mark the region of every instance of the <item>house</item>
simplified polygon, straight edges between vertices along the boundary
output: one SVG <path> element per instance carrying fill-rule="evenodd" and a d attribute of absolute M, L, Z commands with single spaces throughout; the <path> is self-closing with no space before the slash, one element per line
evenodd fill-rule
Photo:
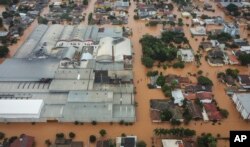
<path fill-rule="evenodd" d="M 179 49 L 178 53 L 177 54 L 181 59 L 181 61 L 186 62 L 193 62 L 194 60 L 194 55 L 192 50 L 190 49 Z"/>
<path fill-rule="evenodd" d="M 211 92 L 197 92 L 196 94 L 196 98 L 197 98 L 201 101 L 199 102 L 206 103 L 211 103 L 213 99 L 213 93 Z"/>
<path fill-rule="evenodd" d="M 192 115 L 192 118 L 195 119 L 202 119 L 203 118 L 202 115 L 202 111 L 200 107 L 198 105 L 191 101 L 187 101 L 187 106 L 189 111 Z"/>
<path fill-rule="evenodd" d="M 205 110 L 207 114 L 210 121 L 218 121 L 222 119 L 222 117 L 220 113 L 217 109 L 217 108 L 214 103 L 207 103 L 203 104 Z"/>
<path fill-rule="evenodd" d="M 190 27 L 190 31 L 192 35 L 197 36 L 205 36 L 206 34 L 206 28 L 201 26 L 197 26 L 199 27 L 191 28 Z"/>
<path fill-rule="evenodd" d="M 182 11 L 191 13 L 194 9 L 195 8 L 191 5 L 186 5 L 188 6 L 183 6 L 182 9 Z"/>
<path fill-rule="evenodd" d="M 174 104 L 178 104 L 180 106 L 184 105 L 183 104 L 184 97 L 182 92 L 181 89 L 178 89 L 174 90 L 170 93 L 172 93 L 172 97 L 174 98 Z"/>
<path fill-rule="evenodd" d="M 184 95 L 185 99 L 190 100 L 195 100 L 196 98 L 196 93 L 185 93 Z"/>
<path fill-rule="evenodd" d="M 234 93 L 234 96 L 233 94 L 232 99 L 236 106 L 237 111 L 240 112 L 240 113 L 243 118 L 243 119 L 248 120 L 250 120 L 250 93 Z"/>
<path fill-rule="evenodd" d="M 184 147 L 184 144 L 182 140 L 172 139 L 162 139 L 162 143 L 163 147 Z"/>
<path fill-rule="evenodd" d="M 127 10 L 129 6 L 129 1 L 119 0 L 118 0 L 114 2 L 114 6 L 116 10 Z"/>
<path fill-rule="evenodd" d="M 234 44 L 241 47 L 244 46 L 248 46 L 248 44 L 249 46 L 248 41 L 241 39 L 235 39 L 233 40 L 233 44 Z"/>
<path fill-rule="evenodd" d="M 246 86 L 244 85 L 250 85 L 250 76 L 248 75 L 239 75 L 238 78 L 240 85 Z"/>
<path fill-rule="evenodd" d="M 212 43 L 207 41 L 208 42 L 202 42 L 201 41 L 200 46 L 203 50 L 208 51 L 212 49 Z"/>
<path fill-rule="evenodd" d="M 72 139 L 58 138 L 55 140 L 55 144 L 49 146 L 52 147 L 83 147 L 83 142 L 79 141 L 72 141 Z"/>
<path fill-rule="evenodd" d="M 142 8 L 139 8 L 137 12 L 137 15 L 140 17 L 138 18 L 143 18 L 152 17 L 156 15 L 157 14 L 157 10 L 153 7 L 146 7 Z"/>
<path fill-rule="evenodd" d="M 96 147 L 110 147 L 111 145 L 111 141 L 109 140 L 98 140 L 96 144 Z"/>
<path fill-rule="evenodd" d="M 246 54 L 250 54 L 250 46 L 241 46 L 240 49 L 240 51 L 246 53 Z"/>
<path fill-rule="evenodd" d="M 228 62 L 227 58 L 228 58 L 225 53 L 226 52 L 221 51 L 223 50 L 217 49 L 215 49 L 208 52 L 208 61 L 209 65 L 214 66 L 223 66 L 224 64 L 228 64 Z"/>
<path fill-rule="evenodd" d="M 237 35 L 239 35 L 239 32 L 240 30 L 238 26 L 234 24 L 223 23 L 223 32 L 230 34 L 233 38 L 234 37 Z"/>
<path fill-rule="evenodd" d="M 33 147 L 35 142 L 34 139 L 34 137 L 23 134 L 19 137 L 21 138 L 18 138 L 11 143 L 10 146 L 11 147 Z"/>
<path fill-rule="evenodd" d="M 230 55 L 228 56 L 229 62 L 229 64 L 232 65 L 239 65 L 240 63 L 236 56 L 234 55 Z"/>
<path fill-rule="evenodd" d="M 138 136 L 128 136 L 124 137 L 116 137 L 116 147 L 136 147 L 137 137 Z"/>
<path fill-rule="evenodd" d="M 204 85 L 197 85 L 189 84 L 191 85 L 187 85 L 185 88 L 185 93 L 194 93 L 203 91 L 212 92 L 212 86 Z"/>
<path fill-rule="evenodd" d="M 189 17 L 192 15 L 188 12 L 183 12 L 181 13 L 182 17 L 186 17 L 184 18 Z"/>

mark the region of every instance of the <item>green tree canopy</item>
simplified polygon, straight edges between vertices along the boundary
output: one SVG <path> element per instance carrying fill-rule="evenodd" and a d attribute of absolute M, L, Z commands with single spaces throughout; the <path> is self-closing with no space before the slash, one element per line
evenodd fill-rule
<path fill-rule="evenodd" d="M 213 83 L 208 77 L 200 76 L 198 78 L 198 84 L 208 86 L 206 85 L 210 86 L 213 86 Z"/>
<path fill-rule="evenodd" d="M 250 54 L 242 54 L 238 57 L 239 61 L 240 59 L 241 65 L 246 65 L 250 64 Z"/>
<path fill-rule="evenodd" d="M 165 77 L 162 75 L 161 75 L 157 78 L 156 83 L 157 85 L 162 86 L 165 84 Z"/>
<path fill-rule="evenodd" d="M 207 134 L 205 134 L 197 138 L 197 142 L 199 147 L 216 147 L 217 141 L 215 137 L 214 137 L 209 133 Z"/>
<path fill-rule="evenodd" d="M 9 48 L 6 46 L 0 46 L 0 58 L 5 57 L 6 57 L 9 52 Z"/>
<path fill-rule="evenodd" d="M 165 110 L 161 112 L 161 116 L 160 116 L 162 121 L 170 121 L 170 120 L 173 116 L 172 112 L 167 109 L 165 109 Z"/>
<path fill-rule="evenodd" d="M 106 130 L 102 129 L 99 131 L 99 132 L 102 137 L 103 137 L 107 134 Z"/>
<path fill-rule="evenodd" d="M 136 144 L 137 147 L 146 147 L 147 146 L 145 142 L 143 141 L 138 141 Z"/>

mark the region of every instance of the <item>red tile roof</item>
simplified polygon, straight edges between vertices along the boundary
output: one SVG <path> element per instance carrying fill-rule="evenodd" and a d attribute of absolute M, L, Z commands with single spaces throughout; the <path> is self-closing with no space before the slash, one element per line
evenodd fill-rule
<path fill-rule="evenodd" d="M 196 92 L 196 97 L 199 99 L 212 99 L 213 97 L 213 93 L 211 92 L 198 92 L 197 94 Z"/>
<path fill-rule="evenodd" d="M 184 97 L 188 100 L 195 100 L 196 98 L 196 94 L 194 93 L 187 93 L 189 94 L 184 94 Z"/>
<path fill-rule="evenodd" d="M 22 135 L 21 136 L 21 137 L 15 140 L 10 146 L 11 147 L 32 147 L 32 146 L 34 142 L 34 137 L 32 137 L 24 134 Z"/>
<path fill-rule="evenodd" d="M 220 113 L 217 109 L 215 105 L 216 104 L 210 103 L 206 103 L 208 104 L 204 104 L 204 107 L 207 113 L 210 120 L 221 120 L 222 118 L 221 114 Z"/>
<path fill-rule="evenodd" d="M 239 61 L 236 56 L 232 55 L 230 55 L 228 56 L 230 61 L 234 62 L 235 64 L 239 64 Z"/>

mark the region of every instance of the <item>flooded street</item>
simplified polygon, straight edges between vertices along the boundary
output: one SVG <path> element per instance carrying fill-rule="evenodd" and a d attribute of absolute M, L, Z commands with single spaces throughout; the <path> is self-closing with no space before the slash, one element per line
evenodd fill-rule
<path fill-rule="evenodd" d="M 136 99 L 138 106 L 136 110 L 137 116 L 137 121 L 131 126 L 122 126 L 118 124 L 101 123 L 94 126 L 90 124 L 78 125 L 77 126 L 72 123 L 37 123 L 33 125 L 30 123 L 14 123 L 8 124 L 0 123 L 0 131 L 5 132 L 8 137 L 16 135 L 17 136 L 24 133 L 35 137 L 37 147 L 45 147 L 45 140 L 49 139 L 54 143 L 55 134 L 61 132 L 68 136 L 68 133 L 72 131 L 76 134 L 75 140 L 84 141 L 85 145 L 92 147 L 94 147 L 94 144 L 88 144 L 88 139 L 91 134 L 95 135 L 99 137 L 99 130 L 106 129 L 108 138 L 114 138 L 124 133 L 128 135 L 136 135 L 139 140 L 144 140 L 147 144 L 148 147 L 152 146 L 151 136 L 153 138 L 153 130 L 156 128 L 168 128 L 173 127 L 168 123 L 156 124 L 151 122 L 150 118 L 149 101 L 151 99 L 166 99 L 161 90 L 157 89 L 151 90 L 148 89 L 147 84 L 149 79 L 146 76 L 147 69 L 141 64 L 141 59 L 142 53 L 141 46 L 139 43 L 139 39 L 145 34 L 160 35 L 160 31 L 162 28 L 162 24 L 155 27 L 146 27 L 144 21 L 135 21 L 133 17 L 136 6 L 136 2 L 131 2 L 131 5 L 129 9 L 129 25 L 124 25 L 133 29 L 133 35 L 131 38 L 135 55 L 134 56 L 133 70 L 134 74 L 134 81 L 140 81 L 139 83 L 135 82 L 136 92 L 137 90 Z M 199 121 L 198 122 L 192 121 L 189 125 L 183 126 L 196 130 L 198 136 L 199 135 L 204 132 L 210 132 L 215 135 L 219 134 L 223 137 L 229 137 L 229 130 L 250 130 L 250 123 L 246 122 L 242 120 L 233 103 L 224 91 L 225 85 L 219 83 L 216 77 L 218 72 L 233 66 L 215 67 L 210 67 L 203 57 L 201 60 L 202 65 L 198 69 L 194 63 L 186 64 L 185 69 L 177 69 L 169 68 L 165 70 L 155 67 L 153 68 L 163 72 L 163 74 L 175 74 L 185 76 L 190 72 L 196 74 L 198 70 L 202 70 L 204 74 L 208 73 L 207 76 L 214 81 L 214 85 L 213 90 L 216 100 L 221 108 L 226 108 L 229 112 L 229 117 L 221 122 L 221 125 L 217 124 L 214 125 L 210 122 L 206 123 Z M 11 47 L 10 57 L 14 55 L 16 51 L 26 39 L 32 31 L 37 25 L 37 20 L 35 20 L 24 33 L 19 42 Z M 199 43 L 202 39 L 202 37 L 196 37 L 192 38 L 188 27 L 184 25 L 185 34 L 189 39 L 190 44 L 194 51 L 198 50 Z M 93 10 L 95 0 L 91 0 L 86 12 L 88 17 L 88 13 Z M 218 147 L 229 147 L 229 142 L 220 141 Z M 211 13 L 211 15 L 220 15 L 224 17 L 224 13 L 216 7 L 216 13 Z M 241 73 L 247 73 L 248 69 L 245 67 L 238 67 Z M 179 13 L 175 7 L 174 12 L 179 18 L 182 15 Z M 187 22 L 185 18 L 184 23 L 192 24 L 190 18 Z M 161 147 L 161 144 L 156 144 L 155 147 Z M 86 26 L 87 21 L 83 22 Z M 204 12 L 206 13 L 210 15 L 210 12 Z M 195 38 L 199 39 L 196 42 Z M 208 26 L 212 28 L 214 26 Z"/>

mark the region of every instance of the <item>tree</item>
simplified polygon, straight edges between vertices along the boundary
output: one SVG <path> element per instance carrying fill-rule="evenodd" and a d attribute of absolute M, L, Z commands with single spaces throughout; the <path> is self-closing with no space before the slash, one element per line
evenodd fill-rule
<path fill-rule="evenodd" d="M 69 138 L 73 139 L 74 137 L 75 139 L 75 133 L 71 132 L 69 134 Z"/>
<path fill-rule="evenodd" d="M 97 125 L 97 122 L 96 121 L 92 121 L 92 125 Z"/>
<path fill-rule="evenodd" d="M 96 136 L 94 135 L 90 135 L 89 139 L 90 143 L 95 143 L 96 141 Z"/>
<path fill-rule="evenodd" d="M 198 78 L 198 84 L 208 86 L 213 86 L 213 83 L 208 77 L 200 76 Z"/>
<path fill-rule="evenodd" d="M 226 74 L 234 78 L 235 79 L 237 79 L 239 71 L 238 69 L 232 69 L 228 68 L 227 70 L 226 68 Z"/>
<path fill-rule="evenodd" d="M 56 136 L 56 138 L 60 138 L 58 139 L 64 138 L 64 133 L 57 133 Z"/>
<path fill-rule="evenodd" d="M 165 85 L 161 87 L 163 92 L 164 92 L 164 95 L 168 97 L 172 96 L 171 95 L 171 87 L 166 84 Z"/>
<path fill-rule="evenodd" d="M 138 141 L 136 144 L 137 147 L 146 147 L 147 146 L 145 142 L 143 141 Z"/>
<path fill-rule="evenodd" d="M 0 28 L 4 27 L 3 26 L 3 21 L 1 17 L 0 19 Z"/>
<path fill-rule="evenodd" d="M 178 120 L 176 119 L 171 119 L 170 123 L 171 121 L 171 125 L 176 126 L 174 125 L 178 126 L 182 123 Z"/>
<path fill-rule="evenodd" d="M 103 129 L 99 131 L 100 135 L 103 137 L 107 134 L 106 130 Z"/>
<path fill-rule="evenodd" d="M 141 59 L 143 64 L 144 65 L 148 68 L 152 68 L 154 63 L 154 60 L 151 58 L 147 56 L 143 56 L 145 57 L 141 57 L 143 58 Z"/>
<path fill-rule="evenodd" d="M 41 16 L 39 16 L 38 19 L 38 23 L 41 24 L 48 24 L 48 20 L 45 18 Z"/>
<path fill-rule="evenodd" d="M 238 11 L 238 6 L 232 3 L 230 3 L 226 8 L 229 12 L 234 11 Z"/>
<path fill-rule="evenodd" d="M 205 134 L 197 138 L 197 142 L 199 147 L 216 147 L 217 141 L 215 137 L 214 137 L 209 133 L 207 134 Z"/>
<path fill-rule="evenodd" d="M 0 4 L 6 5 L 10 4 L 11 1 L 9 0 L 0 0 Z"/>
<path fill-rule="evenodd" d="M 93 16 L 92 17 L 93 13 L 89 13 L 88 18 L 88 24 L 92 24 Z"/>
<path fill-rule="evenodd" d="M 9 52 L 9 48 L 6 46 L 0 46 L 0 58 L 6 57 L 6 56 Z"/>
<path fill-rule="evenodd" d="M 162 75 L 161 75 L 157 78 L 156 83 L 157 85 L 162 86 L 165 84 L 165 77 Z"/>
<path fill-rule="evenodd" d="M 44 141 L 46 142 L 45 143 L 48 147 L 52 144 L 50 140 L 48 139 Z"/>
<path fill-rule="evenodd" d="M 5 133 L 1 132 L 0 133 L 0 140 L 1 140 L 5 137 Z"/>
<path fill-rule="evenodd" d="M 160 116 L 162 121 L 169 121 L 173 116 L 172 112 L 167 109 L 163 110 L 165 111 L 162 111 Z"/>
<path fill-rule="evenodd" d="M 220 112 L 223 118 L 227 118 L 229 114 L 229 112 L 225 109 L 220 109 Z"/>
<path fill-rule="evenodd" d="M 88 5 L 88 0 L 83 0 L 83 5 Z"/>
<path fill-rule="evenodd" d="M 185 122 L 188 123 L 191 121 L 193 116 L 192 115 L 188 109 L 186 108 L 183 113 L 183 117 Z"/>
<path fill-rule="evenodd" d="M 244 66 L 250 64 L 250 54 L 243 54 L 239 55 L 238 59 L 240 60 L 242 66 L 243 64 Z"/>

